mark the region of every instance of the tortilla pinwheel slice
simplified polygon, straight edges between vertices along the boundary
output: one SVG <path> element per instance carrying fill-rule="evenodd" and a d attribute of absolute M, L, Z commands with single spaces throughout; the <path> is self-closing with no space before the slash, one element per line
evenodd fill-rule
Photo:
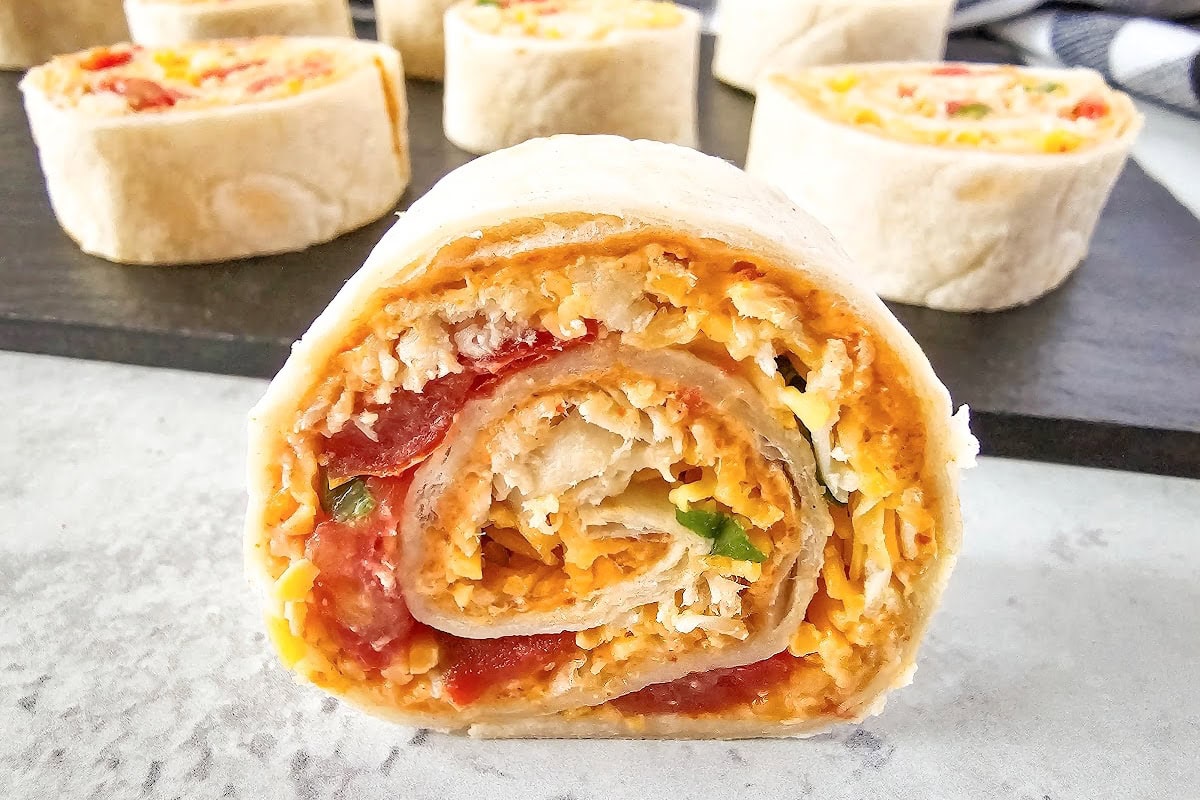
<path fill-rule="evenodd" d="M 925 61 L 941 59 L 946 45 L 948 28 L 954 5 L 953 0 L 719 0 L 716 16 L 717 38 L 712 71 L 719 80 L 753 94 L 760 79 L 769 72 L 795 70 L 810 66 L 883 61 Z"/>
<path fill-rule="evenodd" d="M 309 36 L 354 36 L 348 0 L 124 0 L 132 40 L 139 44 L 155 47 L 205 40 L 274 35 Z"/>
<path fill-rule="evenodd" d="M 29 72 L 21 86 L 53 209 L 64 230 L 87 252 L 118 262 L 150 264 L 204 263 L 302 249 L 376 220 L 395 206 L 409 179 L 405 94 L 399 55 L 387 46 L 341 38 L 260 38 L 197 43 L 161 48 L 119 45 L 63 56 Z"/>
<path fill-rule="evenodd" d="M 130 37 L 121 0 L 0 0 L 0 69 L 21 70 L 40 64 L 58 54 L 125 41 Z"/>
<path fill-rule="evenodd" d="M 445 50 L 443 27 L 443 18 L 446 10 L 458 0 L 374 0 L 377 32 L 379 40 L 393 46 L 401 52 L 407 77 L 438 81 L 442 80 L 444 73 Z"/>
<path fill-rule="evenodd" d="M 1063 283 L 1085 256 L 1098 218 L 1142 123 L 1129 97 L 1108 87 L 1098 73 L 1083 69 L 1039 69 L 1002 65 L 937 63 L 849 65 L 773 74 L 760 84 L 746 170 L 776 184 L 829 228 L 876 291 L 889 300 L 955 311 L 995 310 L 1028 303 Z"/>
<path fill-rule="evenodd" d="M 558 134 L 608 134 L 687 145 L 696 142 L 700 16 L 694 10 L 657 0 L 465 0 L 449 8 L 444 20 L 446 57 L 444 128 L 447 138 L 460 148 L 480 155 L 533 138 Z"/>
<path fill-rule="evenodd" d="M 561 136 L 535 141 L 479 159 L 449 175 L 404 215 L 301 341 L 250 417 L 248 572 L 264 589 L 269 633 L 285 665 L 307 681 L 389 720 L 487 736 L 778 736 L 810 734 L 878 710 L 887 691 L 910 680 L 918 644 L 960 546 L 957 471 L 973 457 L 973 440 L 918 347 L 869 289 L 854 282 L 829 234 L 777 194 L 725 162 L 676 146 L 599 136 Z"/>

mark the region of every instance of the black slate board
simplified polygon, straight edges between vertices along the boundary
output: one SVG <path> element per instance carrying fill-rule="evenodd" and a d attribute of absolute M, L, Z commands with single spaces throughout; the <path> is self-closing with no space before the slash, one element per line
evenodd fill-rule
<path fill-rule="evenodd" d="M 1132 162 L 1118 181 L 1086 263 L 1058 292 L 1026 308 L 988 315 L 958 315 L 896 305 L 895 312 L 923 346 L 958 403 L 970 403 L 984 453 L 1200 477 L 1200 222 Z M 270 376 L 279 368 L 291 345 L 365 257 L 390 223 L 389 218 L 307 252 L 206 267 L 160 268 L 119 266 L 82 254 L 58 228 L 46 198 L 16 86 L 17 75 L 0 75 L 0 288 L 0 348 L 250 376 Z M 472 158 L 443 139 L 440 123 L 440 85 L 409 82 L 414 179 L 400 206 L 404 208 L 447 172 Z M 752 104 L 749 96 L 706 79 L 701 91 L 702 149 L 739 164 L 744 156 Z M 987 41 L 953 41 L 950 55 L 971 60 L 1010 60 L 1013 54 Z M 712 45 L 706 40 L 704 76 Z"/>

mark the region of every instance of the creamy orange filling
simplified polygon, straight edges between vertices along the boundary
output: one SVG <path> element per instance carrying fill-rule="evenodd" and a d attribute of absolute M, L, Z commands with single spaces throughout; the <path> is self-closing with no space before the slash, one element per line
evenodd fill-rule
<path fill-rule="evenodd" d="M 642 299 L 621 298 L 622 309 L 643 302 L 648 321 L 620 334 L 626 343 L 644 349 L 684 347 L 757 382 L 769 403 L 800 432 L 795 408 L 818 420 L 834 415 L 833 444 L 846 449 L 848 462 L 862 479 L 845 508 L 831 506 L 836 529 L 826 546 L 819 587 L 788 649 L 796 660 L 781 690 L 736 713 L 776 719 L 834 715 L 907 645 L 910 603 L 939 554 L 940 499 L 923 482 L 925 449 L 919 402 L 896 354 L 833 296 L 812 287 L 790 271 L 716 242 L 683 241 L 666 230 L 611 236 L 599 244 L 564 245 L 506 258 L 480 254 L 491 243 L 533 234 L 545 225 L 574 225 L 579 218 L 565 215 L 545 220 L 520 222 L 445 246 L 419 276 L 378 291 L 371 304 L 379 310 L 324 368 L 329 377 L 306 401 L 307 413 L 292 438 L 278 480 L 283 489 L 268 508 L 278 574 L 296 561 L 297 546 L 312 529 L 313 498 L 303 476 L 314 472 L 313 457 L 331 413 L 352 415 L 361 398 L 377 390 L 380 379 L 360 367 L 382 348 L 388 350 L 411 323 L 397 323 L 397 314 L 425 313 L 422 309 L 493 302 L 541 329 L 568 336 L 580 318 L 604 320 L 605 310 L 589 305 L 605 294 L 576 294 L 580 281 L 564 265 L 601 264 L 596 274 L 634 276 Z M 319 624 L 276 627 L 281 648 L 314 683 L 346 691 L 348 678 L 382 704 L 413 712 L 445 707 L 434 695 L 437 655 L 425 644 L 395 667 L 371 676 L 341 654 Z M 601 675 L 639 664 L 646 654 L 700 646 L 707 638 L 702 630 L 664 640 L 654 626 L 652 606 L 615 636 L 584 632 L 577 637 Z M 849 366 L 827 410 L 813 393 L 766 381 L 756 356 L 786 352 L 802 375 L 820 370 L 832 341 L 846 354 Z M 547 564 L 527 551 L 510 520 L 498 518 L 482 539 L 483 583 L 492 589 Z M 626 574 L 645 554 L 633 548 L 601 555 L 612 580 Z M 518 691 L 531 701 L 549 690 L 555 674 L 539 673 L 524 681 Z M 569 592 L 570 575 L 559 572 L 546 596 Z M 623 713 L 608 705 L 573 711 L 570 715 Z"/>
<path fill-rule="evenodd" d="M 595 536 L 580 521 L 590 504 L 577 499 L 572 491 L 550 498 L 526 498 L 524 502 L 536 506 L 553 500 L 544 517 L 531 525 L 528 509 L 508 501 L 492 501 L 487 523 L 479 534 L 469 519 L 471 485 L 465 485 L 447 502 L 438 523 L 455 534 L 433 544 L 429 572 L 423 578 L 429 592 L 452 597 L 459 608 L 479 610 L 481 621 L 512 611 L 549 611 L 578 603 L 617 584 L 639 578 L 668 555 L 670 542 L 663 536 Z M 714 420 L 702 407 L 691 408 L 668 393 L 662 403 L 675 423 L 682 446 L 682 460 L 659 465 L 678 479 L 669 485 L 657 469 L 644 469 L 632 479 L 630 490 L 666 501 L 674 495 L 671 486 L 702 489 L 681 502 L 685 509 L 693 502 L 711 501 L 714 508 L 742 520 L 750 542 L 768 556 L 778 544 L 794 541 L 796 522 L 778 526 L 790 504 L 791 487 L 777 470 L 765 471 L 756 447 Z M 512 427 L 528 432 L 537 429 L 526 412 L 543 408 L 569 410 L 571 393 L 541 392 L 530 407 L 515 409 Z M 701 447 L 688 431 L 698 422 L 707 446 Z M 544 419 L 546 429 L 555 426 L 554 418 Z M 764 571 L 756 567 L 755 581 Z M 641 387 L 652 398 L 649 386 Z"/>
<path fill-rule="evenodd" d="M 563 562 L 561 555 L 554 553 L 549 557 L 549 563 L 530 548 L 526 539 L 516 530 L 509 528 L 486 528 L 483 533 L 483 571 L 478 586 L 498 598 L 491 606 L 500 611 L 509 610 L 519 602 L 524 607 L 535 604 L 548 608 L 560 608 L 565 599 L 604 589 L 639 576 L 660 556 L 664 543 L 643 537 L 607 540 L 606 544 L 613 552 L 596 556 L 586 570 Z"/>

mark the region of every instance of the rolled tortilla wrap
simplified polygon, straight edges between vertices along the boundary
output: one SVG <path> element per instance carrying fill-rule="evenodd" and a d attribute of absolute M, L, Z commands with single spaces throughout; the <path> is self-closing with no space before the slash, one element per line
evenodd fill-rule
<path fill-rule="evenodd" d="M 153 50 L 123 45 L 61 57 L 28 73 L 21 86 L 52 205 L 63 229 L 87 252 L 118 262 L 156 264 L 209 262 L 302 249 L 373 221 L 393 208 L 409 179 L 404 86 L 398 54 L 387 46 L 338 38 L 262 38 L 191 44 Z"/>
<path fill-rule="evenodd" d="M 0 0 L 0 69 L 20 70 L 39 64 L 58 54 L 124 41 L 129 35 L 121 0 Z"/>
<path fill-rule="evenodd" d="M 467 0 L 450 8 L 445 17 L 446 57 L 444 128 L 448 140 L 472 153 L 486 153 L 530 139 L 559 133 L 610 134 L 688 145 L 695 143 L 700 19 L 696 11 L 657 0 L 511 0 L 485 5 Z"/>
<path fill-rule="evenodd" d="M 147 46 L 166 46 L 202 40 L 271 35 L 316 36 L 354 36 L 348 0 L 124 0 L 132 41 Z"/>
<path fill-rule="evenodd" d="M 401 52 L 407 77 L 441 81 L 444 74 L 445 51 L 444 47 L 443 18 L 446 10 L 458 0 L 374 0 L 378 39 L 393 46 Z"/>
<path fill-rule="evenodd" d="M 854 282 L 837 247 L 815 221 L 728 163 L 676 146 L 606 137 L 557 136 L 481 158 L 446 177 L 403 216 L 298 345 L 251 415 L 246 565 L 266 593 L 268 629 L 284 663 L 305 679 L 377 715 L 407 723 L 494 736 L 755 736 L 808 734 L 877 710 L 886 691 L 909 680 L 919 640 L 955 559 L 960 533 L 956 478 L 974 443 L 919 348 L 868 289 Z"/>
<path fill-rule="evenodd" d="M 753 94 L 758 81 L 767 71 L 789 71 L 811 66 L 878 61 L 937 60 L 943 56 L 954 0 L 719 0 L 717 10 L 717 41 L 713 62 L 713 74 L 720 80 Z"/>
<path fill-rule="evenodd" d="M 817 69 L 770 77 L 760 85 L 746 170 L 773 182 L 827 225 L 880 295 L 901 302 L 957 311 L 994 310 L 1030 302 L 1061 284 L 1085 256 L 1098 217 L 1142 122 L 1127 96 L 1108 88 L 1097 73 L 1087 70 L 1045 70 L 996 65 L 881 64 Z"/>

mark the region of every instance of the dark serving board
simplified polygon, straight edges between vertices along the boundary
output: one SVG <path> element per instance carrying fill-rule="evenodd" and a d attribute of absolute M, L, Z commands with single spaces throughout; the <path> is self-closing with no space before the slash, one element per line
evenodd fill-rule
<path fill-rule="evenodd" d="M 1117 183 L 1086 263 L 1059 291 L 1025 308 L 994 314 L 958 315 L 905 306 L 892 307 L 924 348 L 958 403 L 970 403 L 984 453 L 1200 477 L 1200 222 L 1132 162 Z M 120 266 L 82 254 L 57 226 L 49 207 L 13 74 L 0 75 L 0 348 L 248 376 L 271 376 L 285 360 L 289 347 L 360 264 L 391 222 L 387 218 L 328 244 L 300 253 L 211 266 L 162 268 Z M 441 86 L 409 82 L 414 179 L 400 206 L 405 208 L 441 176 L 472 158 L 445 141 L 441 129 Z M 708 152 L 741 164 L 745 151 L 753 100 L 706 77 L 701 90 L 702 146 Z M 971 60 L 1012 60 L 1013 53 L 983 40 L 953 41 L 950 55 Z M 706 36 L 703 75 L 707 76 L 712 43 Z"/>

